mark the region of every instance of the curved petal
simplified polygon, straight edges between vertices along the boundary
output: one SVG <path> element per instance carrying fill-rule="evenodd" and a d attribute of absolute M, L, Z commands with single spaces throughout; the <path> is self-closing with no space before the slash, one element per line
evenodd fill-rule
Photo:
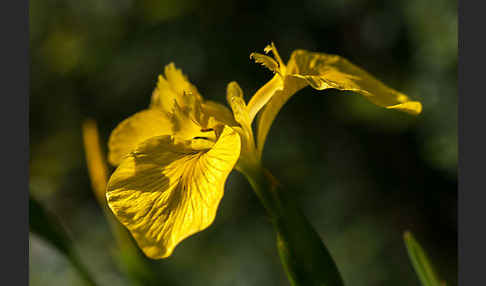
<path fill-rule="evenodd" d="M 284 87 L 284 81 L 280 74 L 276 74 L 272 79 L 263 86 L 253 95 L 248 104 L 247 107 L 251 123 L 258 113 L 271 99 L 276 92 L 281 91 Z"/>
<path fill-rule="evenodd" d="M 259 165 L 258 154 L 255 144 L 253 132 L 251 124 L 250 116 L 248 112 L 248 108 L 245 102 L 242 89 L 236 81 L 232 81 L 227 86 L 227 101 L 231 108 L 232 109 L 235 121 L 239 123 L 239 126 L 233 128 L 240 134 L 241 142 L 241 155 L 236 167 L 237 170 L 245 173 Z"/>
<path fill-rule="evenodd" d="M 172 123 L 165 113 L 157 109 L 147 109 L 135 114 L 121 122 L 112 132 L 109 139 L 108 144 L 109 149 L 108 160 L 112 165 L 118 165 L 127 154 L 135 149 L 138 144 L 152 137 L 163 135 L 168 135 L 172 133 Z"/>
<path fill-rule="evenodd" d="M 182 108 L 189 107 L 195 103 L 193 102 L 201 102 L 202 98 L 194 85 L 189 82 L 187 78 L 182 72 L 181 70 L 175 67 L 174 63 L 166 64 L 164 71 L 165 77 L 159 74 L 157 85 L 152 95 L 150 108 L 159 108 L 168 113 L 172 112 L 176 103 Z"/>
<path fill-rule="evenodd" d="M 266 138 L 274 120 L 281 109 L 288 100 L 297 92 L 308 85 L 301 79 L 289 77 L 284 81 L 283 89 L 273 91 L 272 95 L 268 102 L 262 109 L 258 115 L 256 124 L 257 128 L 257 146 L 260 158 L 261 157 Z"/>
<path fill-rule="evenodd" d="M 280 68 L 279 63 L 269 56 L 258 53 L 251 53 L 250 55 L 250 59 L 253 59 L 255 62 L 260 64 L 265 67 L 271 71 L 275 73 L 279 72 Z"/>
<path fill-rule="evenodd" d="M 243 92 L 239 84 L 235 81 L 231 81 L 227 86 L 227 94 L 226 98 L 232 110 L 235 121 L 244 127 L 251 129 L 251 123 L 248 112 L 247 107 L 243 96 Z"/>
<path fill-rule="evenodd" d="M 308 85 L 312 86 L 314 89 L 321 90 L 331 88 L 355 92 L 365 96 L 368 100 L 377 105 L 389 109 L 395 109 L 415 115 L 419 114 L 422 109 L 421 103 L 417 101 L 411 101 L 406 95 L 388 87 L 368 73 L 340 56 L 321 53 L 315 53 L 303 50 L 295 50 L 292 54 L 284 70 L 282 65 L 273 79 L 259 90 L 265 91 L 258 98 L 252 101 L 257 102 L 261 101 L 265 104 L 259 113 L 257 120 L 257 145 L 261 156 L 266 137 L 273 121 L 280 110 L 290 97 L 298 91 Z M 283 89 L 269 87 L 277 85 L 271 81 L 277 81 L 282 74 L 283 82 Z M 273 52 L 276 52 L 276 48 L 272 45 L 267 48 Z M 253 105 L 259 107 L 262 103 Z M 257 110 L 260 108 L 251 108 Z"/>
<path fill-rule="evenodd" d="M 320 90 L 331 88 L 343 90 L 353 91 L 363 95 L 370 101 L 378 106 L 385 107 L 395 106 L 395 108 L 415 115 L 421 113 L 421 104 L 415 101 L 411 101 L 406 95 L 388 87 L 380 81 L 365 71 L 340 56 L 321 53 L 315 53 L 302 50 L 296 50 L 292 54 L 287 66 L 289 75 L 303 79 L 314 88 Z M 400 107 L 404 104 L 404 109 Z M 408 103 L 413 102 L 413 104 Z"/>
<path fill-rule="evenodd" d="M 91 119 L 86 119 L 82 125 L 82 131 L 86 162 L 92 187 L 99 204 L 104 208 L 106 205 L 105 193 L 106 189 L 108 174 L 108 169 L 105 156 L 100 144 L 97 125 L 95 120 Z"/>
<path fill-rule="evenodd" d="M 224 105 L 214 101 L 206 100 L 202 103 L 202 113 L 214 118 L 218 121 L 221 122 L 226 125 L 231 126 L 235 126 L 238 124 L 234 119 L 232 112 L 225 106 Z"/>
<path fill-rule="evenodd" d="M 120 222 L 128 228 L 140 247 L 147 256 L 154 259 L 163 258 L 170 256 L 177 244 L 187 237 L 208 227 L 214 220 L 217 208 L 223 195 L 225 180 L 233 168 L 240 154 L 240 137 L 231 127 L 225 127 L 216 143 L 209 149 L 201 151 L 190 148 L 193 142 L 187 141 L 176 144 L 170 136 L 161 136 L 150 139 L 144 142 L 122 162 L 110 178 L 107 189 L 107 203 Z"/>

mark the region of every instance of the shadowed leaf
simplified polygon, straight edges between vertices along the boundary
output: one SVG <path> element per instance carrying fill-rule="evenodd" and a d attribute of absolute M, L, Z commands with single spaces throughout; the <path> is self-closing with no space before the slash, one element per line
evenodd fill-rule
<path fill-rule="evenodd" d="M 29 199 L 29 225 L 30 231 L 36 234 L 47 241 L 65 255 L 69 259 L 72 264 L 78 271 L 81 276 L 85 281 L 86 285 L 90 285 L 94 286 L 97 285 L 92 277 L 80 260 L 74 251 L 73 244 L 66 231 L 54 215 L 47 210 L 37 201 L 31 197 Z"/>
<path fill-rule="evenodd" d="M 410 231 L 404 231 L 404 240 L 408 253 L 410 259 L 412 263 L 414 269 L 420 281 L 423 286 L 444 286 L 447 284 L 443 281 L 440 281 L 437 276 L 424 250 L 416 240 Z"/>

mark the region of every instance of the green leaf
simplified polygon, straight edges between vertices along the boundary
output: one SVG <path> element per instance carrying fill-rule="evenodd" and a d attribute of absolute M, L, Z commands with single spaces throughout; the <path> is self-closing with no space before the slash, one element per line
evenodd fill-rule
<path fill-rule="evenodd" d="M 344 286 L 343 281 L 333 259 L 321 238 L 304 215 L 296 205 L 294 200 L 267 170 L 261 170 L 254 169 L 252 174 L 244 173 L 267 211 L 275 228 L 277 241 L 277 247 L 283 267 L 289 281 L 292 286 Z"/>
<path fill-rule="evenodd" d="M 319 286 L 343 286 L 343 282 L 339 272 L 333 259 L 320 237 L 306 218 L 298 209 L 290 210 L 287 207 L 287 214 L 279 219 L 274 223 L 276 228 L 277 236 L 277 246 L 281 261 L 292 286 L 308 286 L 312 285 Z"/>
<path fill-rule="evenodd" d="M 38 235 L 55 247 L 69 259 L 72 264 L 77 270 L 86 283 L 86 285 L 96 286 L 97 285 L 91 275 L 86 268 L 81 262 L 78 256 L 74 251 L 73 244 L 66 231 L 56 217 L 42 206 L 39 202 L 30 196 L 29 199 L 29 223 L 30 231 Z"/>
<path fill-rule="evenodd" d="M 420 281 L 423 286 L 444 286 L 447 284 L 444 282 L 439 280 L 425 252 L 421 246 L 414 237 L 410 231 L 405 231 L 403 237 L 404 235 L 404 240 L 408 253 L 410 259 L 412 263 L 414 269 Z"/>

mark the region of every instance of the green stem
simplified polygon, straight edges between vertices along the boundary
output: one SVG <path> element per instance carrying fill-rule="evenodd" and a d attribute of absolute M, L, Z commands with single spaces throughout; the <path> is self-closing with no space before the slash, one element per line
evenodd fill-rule
<path fill-rule="evenodd" d="M 244 173 L 268 213 L 275 228 L 277 236 L 277 246 L 281 261 L 290 283 L 293 286 L 343 286 L 343 282 L 335 263 L 326 247 L 315 230 L 306 218 L 294 203 L 292 199 L 288 197 L 284 190 L 274 177 L 266 170 L 260 167 L 250 170 L 246 170 Z"/>

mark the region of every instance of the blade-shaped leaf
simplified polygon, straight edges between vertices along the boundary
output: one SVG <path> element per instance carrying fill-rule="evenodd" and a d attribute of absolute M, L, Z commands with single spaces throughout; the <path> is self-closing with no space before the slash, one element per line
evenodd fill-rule
<path fill-rule="evenodd" d="M 75 268 L 76 268 L 81 276 L 85 281 L 87 285 L 95 286 L 96 284 L 90 273 L 89 273 L 76 254 L 72 245 L 72 241 L 65 230 L 55 216 L 43 207 L 38 201 L 31 197 L 29 199 L 29 223 L 30 231 L 41 237 L 55 247 L 67 257 Z"/>
<path fill-rule="evenodd" d="M 343 281 L 335 262 L 323 241 L 317 232 L 280 183 L 266 170 L 258 170 L 251 174 L 245 174 L 268 213 L 275 228 L 277 236 L 277 247 L 281 262 L 291 286 L 344 286 Z"/>
<path fill-rule="evenodd" d="M 420 281 L 423 286 L 446 286 L 445 282 L 439 280 L 425 252 L 421 246 L 414 237 L 410 231 L 404 231 L 404 240 L 408 253 L 410 259 L 412 263 L 414 269 Z"/>

